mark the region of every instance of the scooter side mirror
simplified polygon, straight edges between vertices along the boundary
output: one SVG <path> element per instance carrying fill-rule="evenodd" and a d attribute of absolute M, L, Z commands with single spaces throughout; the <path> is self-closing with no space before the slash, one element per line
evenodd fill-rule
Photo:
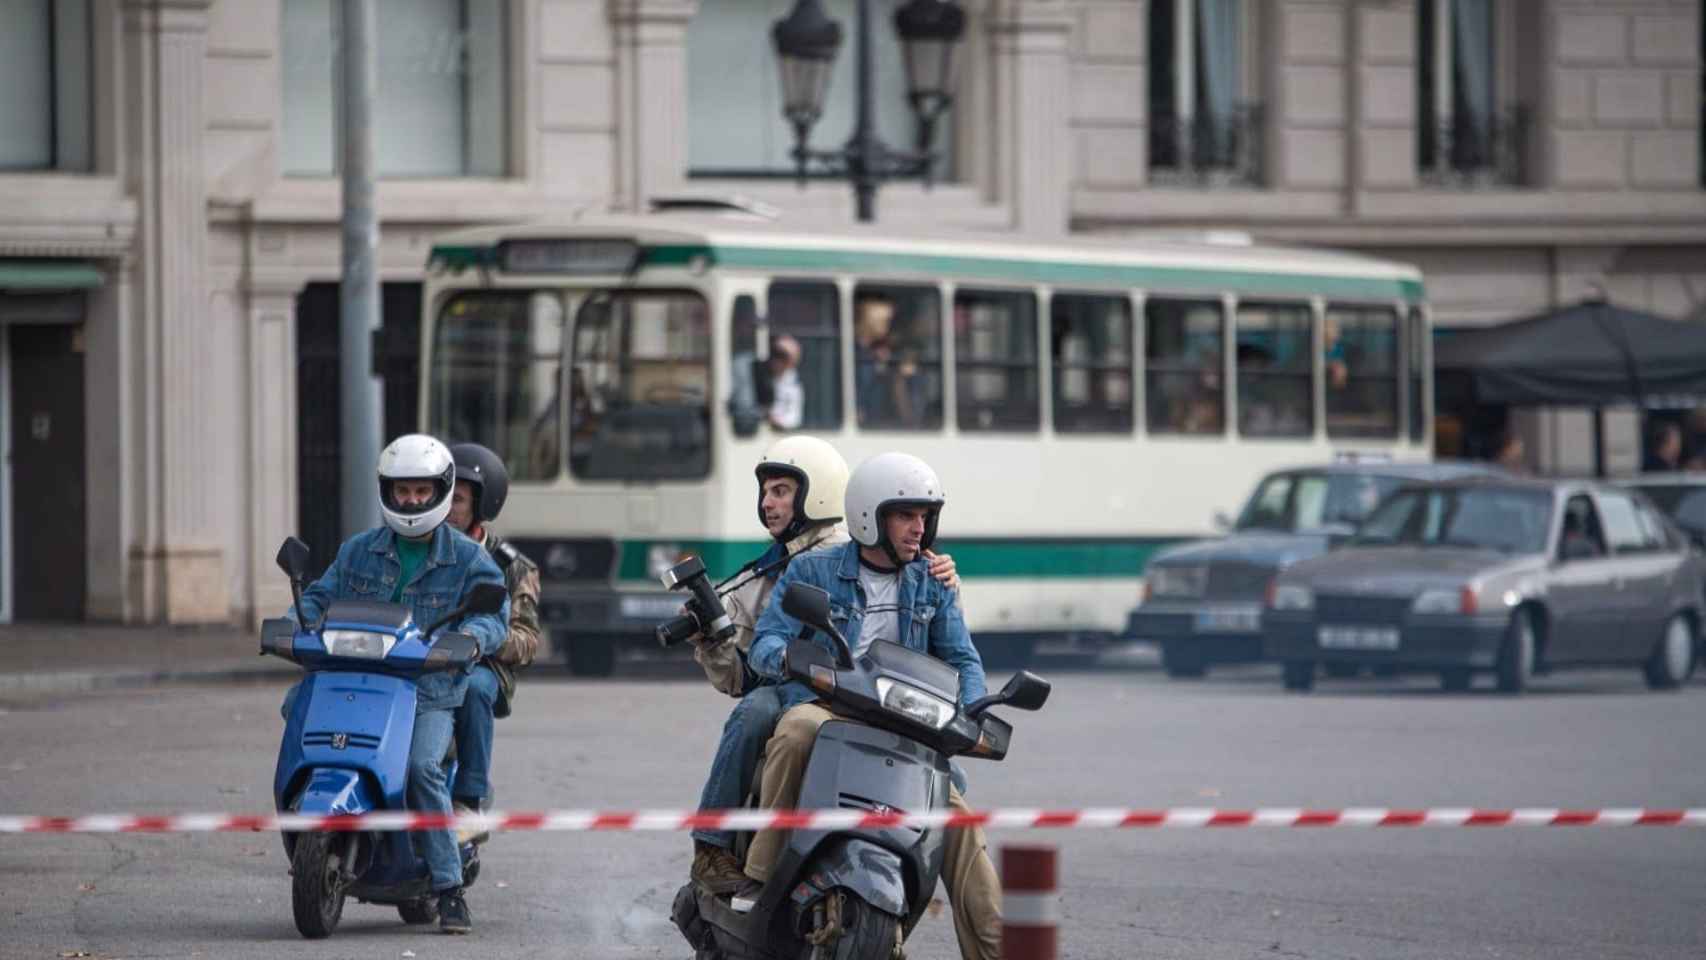
<path fill-rule="evenodd" d="M 294 535 L 283 540 L 276 557 L 276 565 L 294 582 L 302 582 L 306 580 L 310 562 L 310 549 L 304 542 Z"/>
<path fill-rule="evenodd" d="M 804 624 L 825 632 L 830 631 L 830 604 L 827 592 L 820 588 L 802 583 L 794 583 L 789 585 L 782 599 L 784 612 Z"/>
<path fill-rule="evenodd" d="M 966 710 L 967 715 L 975 718 L 979 717 L 992 707 L 1005 704 L 1020 709 L 1033 711 L 1039 709 L 1046 703 L 1052 688 L 1049 682 L 1029 671 L 1020 671 L 1011 678 L 999 692 L 983 697 L 969 705 Z"/>
<path fill-rule="evenodd" d="M 504 587 L 493 583 L 483 582 L 473 586 L 466 604 L 466 613 L 475 614 L 497 614 L 501 611 L 505 600 L 508 596 L 508 592 Z"/>

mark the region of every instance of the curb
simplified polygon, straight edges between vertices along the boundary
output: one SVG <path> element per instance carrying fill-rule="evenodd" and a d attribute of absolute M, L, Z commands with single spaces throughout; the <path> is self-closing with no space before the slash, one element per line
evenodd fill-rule
<path fill-rule="evenodd" d="M 280 663 L 247 665 L 231 664 L 207 668 L 131 669 L 127 670 L 0 673 L 0 693 L 71 693 L 118 689 L 135 689 L 177 684 L 211 684 L 271 681 L 299 676 L 300 667 Z"/>

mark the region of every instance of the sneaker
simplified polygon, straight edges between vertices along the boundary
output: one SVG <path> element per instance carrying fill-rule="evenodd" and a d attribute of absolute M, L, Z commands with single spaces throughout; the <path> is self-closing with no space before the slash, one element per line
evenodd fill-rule
<path fill-rule="evenodd" d="M 462 846 L 470 843 L 482 844 L 488 841 L 490 837 L 490 832 L 473 825 L 464 825 L 457 828 L 457 845 Z M 458 799 L 453 804 L 454 812 L 459 815 L 480 813 L 479 804 L 463 799 Z"/>
<path fill-rule="evenodd" d="M 439 894 L 438 909 L 441 932 L 448 934 L 465 934 L 471 931 L 471 915 L 461 888 L 456 888 Z"/>
<path fill-rule="evenodd" d="M 741 864 L 730 851 L 716 845 L 696 840 L 694 857 L 690 871 L 690 879 L 708 892 L 718 896 L 734 894 L 745 884 L 753 882 L 743 873 Z"/>

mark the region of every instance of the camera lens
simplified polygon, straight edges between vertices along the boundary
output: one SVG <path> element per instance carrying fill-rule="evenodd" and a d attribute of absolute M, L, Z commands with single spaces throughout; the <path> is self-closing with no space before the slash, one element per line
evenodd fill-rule
<path fill-rule="evenodd" d="M 698 622 L 690 615 L 682 615 L 666 621 L 655 628 L 655 636 L 660 646 L 669 647 L 686 641 L 699 631 Z"/>

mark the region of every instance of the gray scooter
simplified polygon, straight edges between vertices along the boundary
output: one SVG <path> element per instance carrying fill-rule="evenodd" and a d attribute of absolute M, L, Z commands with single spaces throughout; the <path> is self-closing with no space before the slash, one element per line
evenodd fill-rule
<path fill-rule="evenodd" d="M 844 636 L 830 623 L 828 594 L 817 587 L 793 583 L 782 598 L 783 609 L 807 627 L 786 651 L 789 676 L 813 687 L 839 718 L 821 726 L 803 777 L 799 802 L 800 809 L 853 809 L 885 814 L 947 809 L 952 756 L 1004 759 L 1013 727 L 987 711 L 998 704 L 1036 711 L 1047 701 L 1049 682 L 1022 670 L 999 692 L 961 708 L 958 704 L 959 676 L 949 664 L 893 643 L 878 640 L 856 659 Z M 742 912 L 690 882 L 676 895 L 671 917 L 702 960 L 887 960 L 925 912 L 944 866 L 945 836 L 941 828 L 873 827 L 829 830 L 794 829 L 776 867 L 749 910 Z M 807 638 L 813 628 L 831 638 L 834 653 Z M 741 836 L 742 853 L 751 835 Z"/>

